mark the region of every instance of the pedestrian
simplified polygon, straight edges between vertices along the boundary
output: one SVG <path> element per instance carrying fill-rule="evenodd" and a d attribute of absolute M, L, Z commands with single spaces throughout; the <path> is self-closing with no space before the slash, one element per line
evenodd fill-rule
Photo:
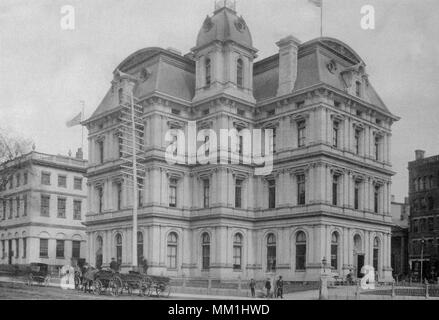
<path fill-rule="evenodd" d="M 143 257 L 142 258 L 142 265 L 143 273 L 146 274 L 147 274 L 148 266 L 147 260 Z"/>
<path fill-rule="evenodd" d="M 266 290 L 267 294 L 267 298 L 271 297 L 270 296 L 271 286 L 272 288 L 271 283 L 271 282 L 269 278 L 267 278 L 265 285 Z"/>
<path fill-rule="evenodd" d="M 282 300 L 283 298 L 283 285 L 284 285 L 283 283 L 282 276 L 279 276 L 279 278 L 276 283 L 277 291 L 277 292 L 276 296 L 281 298 Z"/>
<path fill-rule="evenodd" d="M 110 268 L 113 272 L 117 272 L 118 270 L 118 264 L 115 259 L 114 256 L 111 260 L 110 264 Z"/>
<path fill-rule="evenodd" d="M 251 295 L 254 299 L 255 295 L 255 289 L 256 283 L 254 279 L 252 278 L 250 281 L 249 286 L 251 291 Z"/>

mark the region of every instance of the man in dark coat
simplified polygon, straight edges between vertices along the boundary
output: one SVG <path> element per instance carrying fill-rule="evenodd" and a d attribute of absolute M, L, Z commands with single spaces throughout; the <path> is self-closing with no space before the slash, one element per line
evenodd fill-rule
<path fill-rule="evenodd" d="M 282 276 L 279 276 L 279 278 L 276 283 L 277 291 L 277 292 L 276 296 L 281 298 L 282 300 L 283 298 L 283 283 Z"/>
<path fill-rule="evenodd" d="M 271 282 L 270 279 L 267 279 L 265 285 L 265 286 L 267 293 L 267 298 L 270 297 L 271 286 Z"/>
<path fill-rule="evenodd" d="M 249 284 L 249 285 L 251 292 L 251 296 L 254 297 L 255 297 L 255 289 L 256 283 L 254 279 L 252 278 Z"/>

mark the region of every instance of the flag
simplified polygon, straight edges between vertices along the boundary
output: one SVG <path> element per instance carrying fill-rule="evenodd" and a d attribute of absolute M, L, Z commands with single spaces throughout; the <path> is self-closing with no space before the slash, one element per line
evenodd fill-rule
<path fill-rule="evenodd" d="M 320 8 L 322 7 L 323 3 L 322 4 L 323 0 L 310 0 L 308 1 L 314 4 L 314 5 Z"/>
<path fill-rule="evenodd" d="M 82 111 L 72 119 L 71 120 L 66 122 L 66 126 L 70 128 L 71 127 L 78 125 L 80 125 L 82 118 Z"/>

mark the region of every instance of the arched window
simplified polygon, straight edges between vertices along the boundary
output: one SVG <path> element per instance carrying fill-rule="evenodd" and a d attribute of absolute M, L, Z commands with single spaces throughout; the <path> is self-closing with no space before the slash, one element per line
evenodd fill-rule
<path fill-rule="evenodd" d="M 96 268 L 100 269 L 102 267 L 103 261 L 103 240 L 101 236 L 98 236 L 96 240 L 96 263 L 95 261 Z"/>
<path fill-rule="evenodd" d="M 362 245 L 361 236 L 357 234 L 354 237 L 354 249 L 357 253 L 362 251 Z"/>
<path fill-rule="evenodd" d="M 205 63 L 205 84 L 208 88 L 210 86 L 211 82 L 211 60 L 208 58 L 206 58 Z"/>
<path fill-rule="evenodd" d="M 236 270 L 241 270 L 242 266 L 242 235 L 238 233 L 236 235 L 235 233 L 233 244 L 233 269 Z"/>
<path fill-rule="evenodd" d="M 204 270 L 208 270 L 210 266 L 210 237 L 208 233 L 203 233 L 202 238 L 202 269 Z"/>
<path fill-rule="evenodd" d="M 336 270 L 338 270 L 338 254 L 339 240 L 339 236 L 337 232 L 333 232 L 332 234 L 331 241 L 331 267 Z"/>
<path fill-rule="evenodd" d="M 116 246 L 116 260 L 119 265 L 122 263 L 122 236 L 118 233 L 115 238 Z"/>
<path fill-rule="evenodd" d="M 274 272 L 276 269 L 276 238 L 274 234 L 269 234 L 267 237 L 267 271 L 270 272 Z"/>
<path fill-rule="evenodd" d="M 144 247 L 143 233 L 141 232 L 137 232 L 137 257 L 138 265 L 140 265 L 144 257 L 143 253 Z"/>
<path fill-rule="evenodd" d="M 239 87 L 243 87 L 243 61 L 242 59 L 238 59 L 237 62 L 237 86 Z"/>
<path fill-rule="evenodd" d="M 176 269 L 177 267 L 177 256 L 178 238 L 177 234 L 175 232 L 171 232 L 168 236 L 167 241 L 167 257 L 168 261 L 167 265 L 169 269 Z"/>
<path fill-rule="evenodd" d="M 306 236 L 304 232 L 301 231 L 297 233 L 296 238 L 296 270 L 306 270 Z"/>
<path fill-rule="evenodd" d="M 373 266 L 376 272 L 378 271 L 379 261 L 379 257 L 380 241 L 378 237 L 375 237 L 374 241 L 373 250 Z"/>

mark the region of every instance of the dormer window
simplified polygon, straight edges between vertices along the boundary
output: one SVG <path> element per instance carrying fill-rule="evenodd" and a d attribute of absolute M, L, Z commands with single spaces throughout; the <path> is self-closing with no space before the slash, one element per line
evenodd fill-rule
<path fill-rule="evenodd" d="M 205 61 L 205 79 L 206 87 L 209 87 L 211 83 L 211 61 L 208 57 Z"/>
<path fill-rule="evenodd" d="M 243 87 L 243 61 L 242 59 L 238 59 L 237 62 L 237 86 L 239 87 Z"/>
<path fill-rule="evenodd" d="M 361 82 L 357 81 L 356 84 L 356 95 L 357 97 L 361 97 Z"/>
<path fill-rule="evenodd" d="M 118 92 L 118 96 L 119 104 L 122 104 L 123 102 L 123 93 L 124 95 L 123 90 L 123 88 L 119 88 Z"/>

